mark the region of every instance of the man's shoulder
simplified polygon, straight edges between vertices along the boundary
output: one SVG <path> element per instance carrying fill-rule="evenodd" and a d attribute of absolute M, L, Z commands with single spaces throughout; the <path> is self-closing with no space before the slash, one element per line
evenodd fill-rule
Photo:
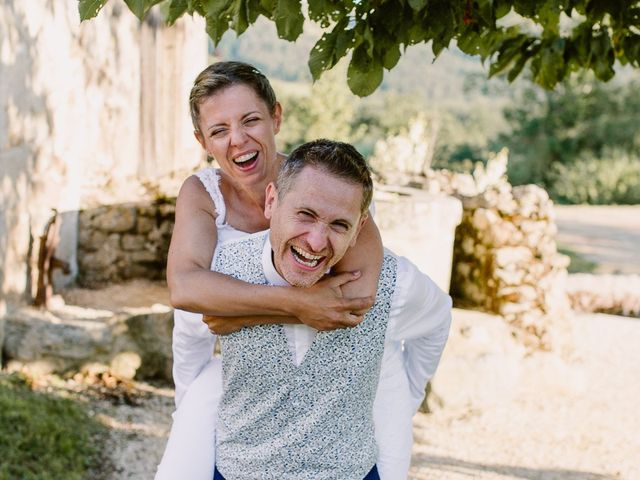
<path fill-rule="evenodd" d="M 262 247 L 268 236 L 269 230 L 262 231 L 251 234 L 237 238 L 233 238 L 220 243 L 219 243 L 217 248 L 220 250 L 225 250 L 241 248 L 243 247 L 248 248 L 256 246 Z"/>

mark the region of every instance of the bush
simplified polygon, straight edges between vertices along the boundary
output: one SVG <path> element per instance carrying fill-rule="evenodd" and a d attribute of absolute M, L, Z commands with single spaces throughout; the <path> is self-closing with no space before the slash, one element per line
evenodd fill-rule
<path fill-rule="evenodd" d="M 598 159 L 591 156 L 579 159 L 571 165 L 553 164 L 550 174 L 550 196 L 561 203 L 580 204 L 640 204 L 640 158 L 624 153 L 613 151 L 606 154 L 605 158 Z"/>
<path fill-rule="evenodd" d="M 80 405 L 71 400 L 47 394 L 34 392 L 19 377 L 0 375 L 0 456 L 0 480 L 70 480 L 88 478 L 88 472 L 97 465 L 99 446 L 95 441 L 104 430 L 103 426 L 89 416 Z"/>

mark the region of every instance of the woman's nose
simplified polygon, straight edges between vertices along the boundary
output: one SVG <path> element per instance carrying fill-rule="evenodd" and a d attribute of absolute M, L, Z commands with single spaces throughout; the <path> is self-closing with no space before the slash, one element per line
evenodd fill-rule
<path fill-rule="evenodd" d="M 246 133 L 243 128 L 239 127 L 236 127 L 231 129 L 230 135 L 231 139 L 231 144 L 235 146 L 240 145 L 242 145 L 246 140 Z"/>

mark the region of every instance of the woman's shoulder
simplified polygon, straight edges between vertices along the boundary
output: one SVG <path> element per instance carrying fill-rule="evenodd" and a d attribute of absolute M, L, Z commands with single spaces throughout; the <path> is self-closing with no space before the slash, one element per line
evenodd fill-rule
<path fill-rule="evenodd" d="M 179 199 L 183 202 L 211 212 L 215 217 L 224 216 L 225 208 L 223 197 L 219 187 L 219 179 L 217 169 L 209 168 L 197 172 L 190 176 L 184 181 L 179 194 Z"/>

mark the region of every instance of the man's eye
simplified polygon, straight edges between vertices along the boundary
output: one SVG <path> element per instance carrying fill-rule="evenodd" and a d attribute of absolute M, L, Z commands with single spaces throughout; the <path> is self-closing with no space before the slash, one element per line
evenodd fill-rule
<path fill-rule="evenodd" d="M 210 136 L 213 137 L 218 137 L 224 134 L 225 130 L 223 129 L 220 129 L 216 130 L 212 130 Z"/>
<path fill-rule="evenodd" d="M 344 223 L 335 223 L 334 222 L 333 227 L 336 231 L 342 232 L 345 232 L 349 230 L 349 225 Z"/>

